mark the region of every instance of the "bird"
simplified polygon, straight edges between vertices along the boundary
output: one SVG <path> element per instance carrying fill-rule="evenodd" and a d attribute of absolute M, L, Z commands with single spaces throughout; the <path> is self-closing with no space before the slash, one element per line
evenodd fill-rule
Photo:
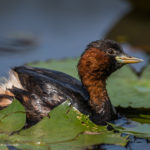
<path fill-rule="evenodd" d="M 53 70 L 35 67 L 25 66 L 19 66 L 15 67 L 10 70 L 10 77 L 5 82 L 0 84 L 0 109 L 3 109 L 11 104 L 15 98 L 21 102 L 25 108 L 27 116 L 27 124 L 34 124 L 40 121 L 43 117 L 48 116 L 50 111 L 59 105 L 67 100 L 69 100 L 72 107 L 78 110 L 82 113 L 89 116 L 89 117 L 95 124 L 102 125 L 109 121 L 113 120 L 117 118 L 117 113 L 115 109 L 111 103 L 106 87 L 106 81 L 109 76 L 118 69 L 119 69 L 126 64 L 143 62 L 143 60 L 138 58 L 132 57 L 125 54 L 121 46 L 115 41 L 107 39 L 99 40 L 89 43 L 80 57 L 77 67 L 80 80 L 77 79 L 65 73 Z"/>

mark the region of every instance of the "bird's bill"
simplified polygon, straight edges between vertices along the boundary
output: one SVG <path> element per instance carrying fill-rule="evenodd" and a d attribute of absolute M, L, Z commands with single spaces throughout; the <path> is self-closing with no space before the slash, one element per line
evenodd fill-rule
<path fill-rule="evenodd" d="M 143 59 L 135 58 L 136 57 L 131 57 L 123 55 L 121 56 L 116 56 L 115 58 L 118 63 L 127 64 L 138 63 L 144 61 Z"/>

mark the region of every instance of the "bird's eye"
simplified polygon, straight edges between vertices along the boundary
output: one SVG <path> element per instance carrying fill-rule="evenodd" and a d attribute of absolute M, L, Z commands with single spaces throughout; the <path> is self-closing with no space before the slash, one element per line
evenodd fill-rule
<path fill-rule="evenodd" d="M 108 49 L 107 52 L 109 55 L 115 55 L 117 53 L 112 49 Z"/>

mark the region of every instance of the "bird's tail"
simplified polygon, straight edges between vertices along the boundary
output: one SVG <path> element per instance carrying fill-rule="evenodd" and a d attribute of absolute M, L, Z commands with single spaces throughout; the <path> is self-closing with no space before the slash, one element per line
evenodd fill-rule
<path fill-rule="evenodd" d="M 8 106 L 8 105 L 12 103 L 14 96 L 14 94 L 9 90 L 12 89 L 14 87 L 16 87 L 20 89 L 24 89 L 23 88 L 19 80 L 17 73 L 12 70 L 11 69 L 9 73 L 9 77 L 8 79 L 4 78 L 1 78 L 0 81 L 1 81 L 0 84 L 0 109 L 1 109 Z"/>

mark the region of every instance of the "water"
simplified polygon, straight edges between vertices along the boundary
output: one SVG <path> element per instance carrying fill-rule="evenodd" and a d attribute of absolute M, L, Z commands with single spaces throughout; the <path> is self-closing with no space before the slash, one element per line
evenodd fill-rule
<path fill-rule="evenodd" d="M 26 1 L 18 1 L 20 0 L 9 1 L 0 1 L 0 21 L 1 19 L 0 28 L 0 76 L 6 75 L 10 67 L 25 64 L 23 63 L 39 60 L 44 60 L 54 58 L 59 58 L 79 56 L 85 48 L 86 44 L 92 41 L 103 38 L 110 28 L 124 15 L 130 10 L 130 6 L 127 2 L 119 0 L 84 0 L 80 0 L 72 1 L 74 0 L 52 1 L 42 1 L 38 0 Z M 14 39 L 21 39 L 25 39 L 29 38 L 34 41 L 35 45 L 30 48 L 25 48 L 17 45 L 14 41 Z M 11 48 L 15 43 L 17 48 Z"/>

